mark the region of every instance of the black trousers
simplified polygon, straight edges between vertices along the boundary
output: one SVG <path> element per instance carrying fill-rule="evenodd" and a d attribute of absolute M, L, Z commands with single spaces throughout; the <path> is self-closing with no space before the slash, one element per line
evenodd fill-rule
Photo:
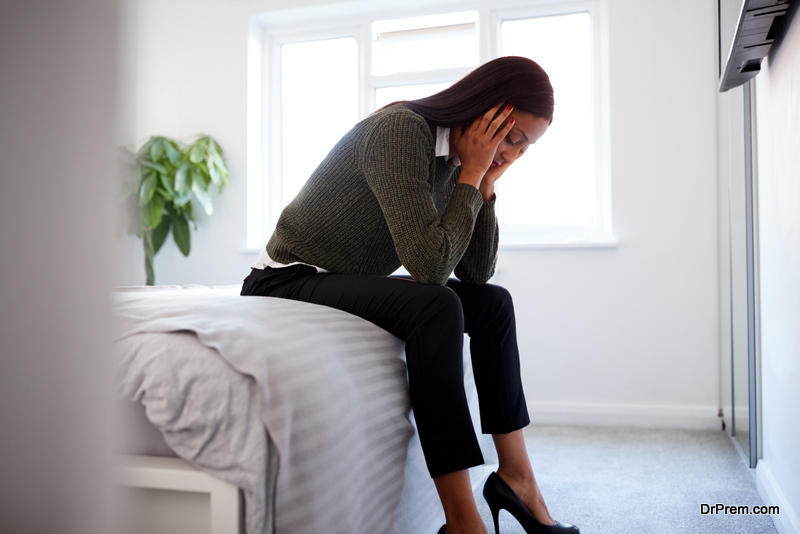
<path fill-rule="evenodd" d="M 482 464 L 483 459 L 470 417 L 463 381 L 463 333 L 469 334 L 472 363 L 478 396 L 483 433 L 504 434 L 523 428 L 529 421 L 521 380 L 513 304 L 509 292 L 498 286 L 468 284 L 452 279 L 444 286 L 421 284 L 405 278 L 319 273 L 313 268 L 302 264 L 284 268 L 253 269 L 243 284 L 242 295 L 271 296 L 330 306 L 364 318 L 405 341 L 411 405 L 429 472 L 434 477 Z"/>

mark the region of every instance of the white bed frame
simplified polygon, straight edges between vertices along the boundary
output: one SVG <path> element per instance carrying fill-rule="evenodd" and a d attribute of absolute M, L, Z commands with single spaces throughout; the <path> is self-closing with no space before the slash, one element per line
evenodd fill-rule
<path fill-rule="evenodd" d="M 119 455 L 116 465 L 116 483 L 122 486 L 133 488 L 154 489 L 183 492 L 201 493 L 210 494 L 210 534 L 244 534 L 243 517 L 243 499 L 239 488 L 194 468 L 187 462 L 179 458 L 175 458 Z"/>

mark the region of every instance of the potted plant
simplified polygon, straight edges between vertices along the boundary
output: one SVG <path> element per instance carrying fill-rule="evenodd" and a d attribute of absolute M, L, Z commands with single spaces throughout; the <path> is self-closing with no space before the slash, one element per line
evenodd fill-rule
<path fill-rule="evenodd" d="M 154 285 L 153 259 L 171 232 L 175 243 L 184 256 L 188 256 L 191 249 L 190 222 L 197 228 L 193 213 L 195 200 L 209 216 L 214 212 L 209 188 L 217 185 L 219 193 L 228 184 L 228 173 L 223 151 L 217 142 L 209 136 L 201 136 L 188 145 L 177 140 L 160 136 L 153 136 L 137 151 L 127 150 L 127 176 L 124 198 L 128 214 L 127 233 L 143 239 L 145 258 L 146 285 Z"/>

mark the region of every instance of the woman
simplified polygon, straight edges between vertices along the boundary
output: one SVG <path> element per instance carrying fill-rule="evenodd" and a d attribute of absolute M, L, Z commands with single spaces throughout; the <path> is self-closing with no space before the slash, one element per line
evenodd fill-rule
<path fill-rule="evenodd" d="M 495 184 L 508 167 L 544 134 L 553 117 L 553 91 L 546 73 L 534 61 L 518 57 L 503 57 L 483 65 L 446 90 L 427 98 L 390 104 L 357 124 L 329 153 L 294 200 L 282 212 L 275 231 L 243 285 L 242 294 L 286 298 L 330 306 L 358 315 L 405 340 L 411 402 L 426 462 L 444 507 L 447 534 L 487 532 L 474 503 L 467 468 L 484 463 L 471 421 L 463 385 L 462 356 L 463 333 L 468 332 L 484 433 L 491 433 L 498 452 L 499 468 L 489 479 L 483 491 L 497 524 L 498 509 L 505 508 L 530 532 L 578 532 L 577 527 L 555 522 L 549 514 L 532 471 L 521 429 L 529 423 L 520 377 L 512 299 L 504 289 L 486 283 L 494 272 L 499 232 L 494 211 Z M 403 264 L 414 280 L 387 276 Z M 313 124 L 309 124 L 309 142 L 313 142 Z"/>

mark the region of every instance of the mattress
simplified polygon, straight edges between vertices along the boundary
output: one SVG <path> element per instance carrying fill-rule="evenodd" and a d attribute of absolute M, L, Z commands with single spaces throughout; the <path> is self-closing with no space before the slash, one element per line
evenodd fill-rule
<path fill-rule="evenodd" d="M 436 532 L 444 518 L 415 433 L 408 398 L 402 342 L 368 322 L 344 312 L 311 304 L 261 297 L 238 297 L 238 288 L 174 287 L 123 291 L 114 296 L 119 323 L 117 338 L 120 398 L 125 400 L 121 415 L 128 423 L 120 448 L 127 454 L 176 455 L 209 473 L 239 486 L 245 492 L 247 533 L 390 532 Z M 474 422 L 479 423 L 469 358 L 465 359 L 465 376 Z M 488 463 L 496 458 L 489 436 L 480 439 Z M 471 473 L 476 482 L 486 474 L 479 467 Z"/>
<path fill-rule="evenodd" d="M 117 453 L 125 455 L 133 455 L 163 457 L 179 457 L 176 453 L 168 446 L 162 434 L 147 418 L 144 406 L 137 402 L 126 400 L 120 400 L 115 407 L 115 416 L 119 423 L 115 449 Z"/>

